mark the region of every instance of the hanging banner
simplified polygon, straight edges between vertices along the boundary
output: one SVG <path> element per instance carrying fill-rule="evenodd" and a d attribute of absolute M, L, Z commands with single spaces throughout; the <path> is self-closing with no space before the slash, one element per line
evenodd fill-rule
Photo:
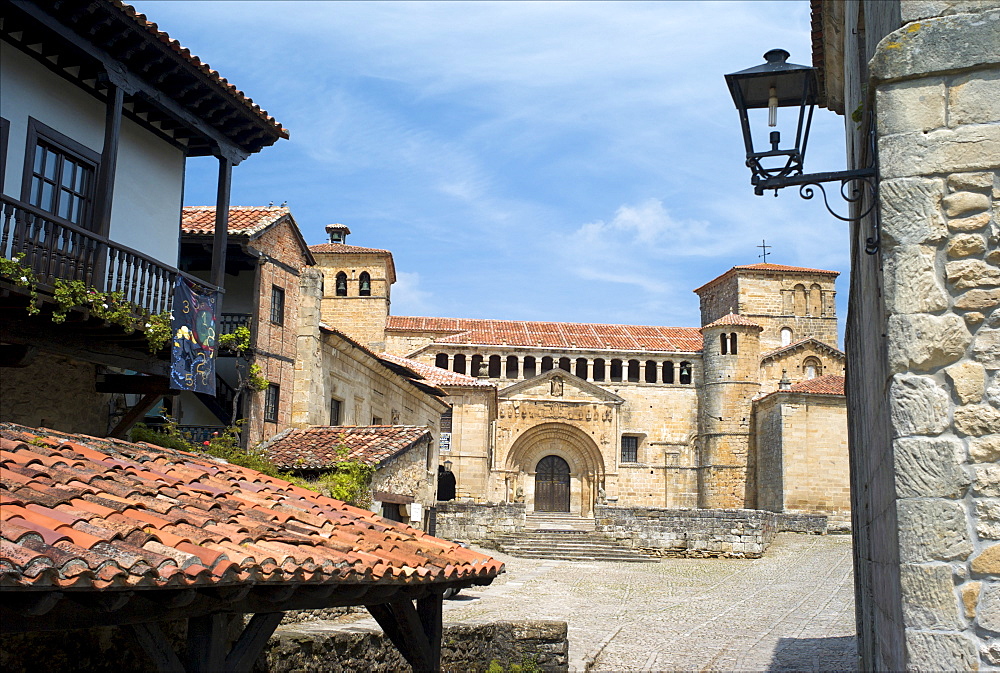
<path fill-rule="evenodd" d="M 170 387 L 177 390 L 205 393 L 215 396 L 216 391 L 215 361 L 216 335 L 215 293 L 200 294 L 192 283 L 178 275 L 175 287 L 171 316 L 172 337 Z"/>

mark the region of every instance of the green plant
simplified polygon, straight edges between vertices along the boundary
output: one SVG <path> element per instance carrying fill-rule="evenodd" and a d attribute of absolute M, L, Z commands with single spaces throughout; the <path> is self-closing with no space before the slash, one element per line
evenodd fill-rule
<path fill-rule="evenodd" d="M 171 318 L 169 312 L 163 312 L 159 314 L 150 314 L 147 318 L 145 325 L 145 334 L 150 352 L 155 353 L 159 352 L 169 341 L 172 335 Z"/>
<path fill-rule="evenodd" d="M 251 333 L 248 327 L 244 326 L 237 326 L 231 333 L 221 335 L 218 339 L 218 343 L 221 348 L 226 348 L 233 351 L 238 355 L 245 356 L 250 352 L 251 346 Z"/>
<path fill-rule="evenodd" d="M 495 659 L 491 660 L 487 669 L 486 668 L 486 673 L 504 673 L 504 667 Z"/>
<path fill-rule="evenodd" d="M 254 391 L 263 391 L 270 385 L 270 381 L 264 376 L 262 370 L 258 364 L 250 364 L 247 379 L 247 386 Z"/>
<path fill-rule="evenodd" d="M 40 310 L 36 304 L 38 280 L 32 269 L 22 264 L 25 253 L 19 253 L 12 259 L 0 257 L 0 278 L 5 278 L 18 286 L 29 288 L 29 303 L 26 309 L 30 315 L 36 315 Z"/>

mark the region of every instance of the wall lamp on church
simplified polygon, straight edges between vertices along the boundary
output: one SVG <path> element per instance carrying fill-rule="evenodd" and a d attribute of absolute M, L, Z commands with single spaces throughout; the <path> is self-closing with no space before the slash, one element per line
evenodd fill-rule
<path fill-rule="evenodd" d="M 763 195 L 766 190 L 776 190 L 797 185 L 804 200 L 813 198 L 816 186 L 822 194 L 825 206 L 833 216 L 843 221 L 857 222 L 874 212 L 877 199 L 877 171 L 873 161 L 871 166 L 861 169 L 809 174 L 804 174 L 804 163 L 814 108 L 819 99 L 817 76 L 814 68 L 786 62 L 790 53 L 781 49 L 772 49 L 764 55 L 766 63 L 724 76 L 739 112 L 746 152 L 746 164 L 752 171 L 751 182 L 757 195 Z M 831 209 L 823 183 L 841 182 L 841 197 L 850 204 L 864 206 L 860 215 L 842 217 Z M 767 112 L 767 142 L 759 144 L 768 148 L 759 150 L 754 141 L 754 135 L 762 136 L 765 131 L 758 127 L 751 128 L 751 117 L 762 121 L 765 108 Z M 867 239 L 866 252 L 873 255 L 879 247 L 877 222 L 872 237 Z M 779 127 L 778 108 L 797 108 L 797 119 L 794 113 L 785 115 Z M 786 130 L 784 146 L 781 128 Z M 867 204 L 864 199 L 866 189 L 869 197 Z M 875 154 L 872 150 L 868 155 L 874 159 Z"/>

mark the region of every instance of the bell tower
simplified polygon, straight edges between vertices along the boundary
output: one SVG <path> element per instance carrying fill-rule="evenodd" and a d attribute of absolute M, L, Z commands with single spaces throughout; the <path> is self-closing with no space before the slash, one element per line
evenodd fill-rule
<path fill-rule="evenodd" d="M 385 324 L 389 314 L 391 286 L 396 280 L 392 253 L 386 250 L 347 245 L 346 238 L 352 232 L 344 224 L 329 224 L 325 228 L 329 236 L 329 242 L 309 247 L 323 275 L 323 292 L 321 319 L 327 325 L 342 332 L 376 352 L 385 351 Z"/>

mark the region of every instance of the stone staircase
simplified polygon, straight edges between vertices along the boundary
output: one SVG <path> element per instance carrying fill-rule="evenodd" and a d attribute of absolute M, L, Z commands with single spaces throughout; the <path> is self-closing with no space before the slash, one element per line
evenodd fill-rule
<path fill-rule="evenodd" d="M 526 558 L 562 560 L 590 562 L 601 561 L 626 562 L 652 562 L 657 560 L 628 547 L 623 546 L 595 532 L 594 520 L 567 513 L 527 513 L 524 533 L 518 534 L 509 534 L 498 536 L 492 541 L 498 550 L 511 555 Z"/>

